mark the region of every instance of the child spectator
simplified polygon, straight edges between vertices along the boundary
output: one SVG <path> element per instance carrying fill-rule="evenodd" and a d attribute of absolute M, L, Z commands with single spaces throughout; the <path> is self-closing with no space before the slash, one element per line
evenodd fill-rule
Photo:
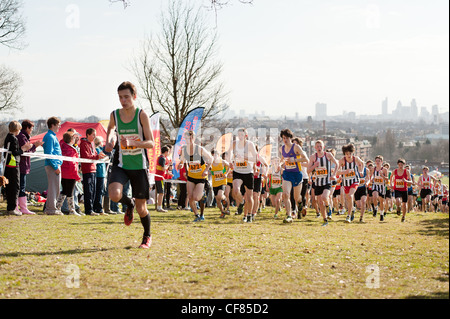
<path fill-rule="evenodd" d="M 16 121 L 9 122 L 9 132 L 4 141 L 4 146 L 8 151 L 6 158 L 6 162 L 4 170 L 4 176 L 10 181 L 5 187 L 7 206 L 7 214 L 19 216 L 23 213 L 16 208 L 19 195 L 20 185 L 20 172 L 19 168 L 21 155 L 26 151 L 30 150 L 33 145 L 29 142 L 25 143 L 21 148 L 17 137 L 22 127 L 20 123 Z"/>
<path fill-rule="evenodd" d="M 73 215 L 80 216 L 75 210 L 75 206 L 73 194 L 74 194 L 75 183 L 81 179 L 78 173 L 78 162 L 67 161 L 63 161 L 61 168 L 61 180 L 62 190 L 58 198 L 56 205 L 57 210 L 61 210 L 64 201 L 67 197 L 67 201 L 69 210 L 69 215 Z M 78 158 L 79 156 L 77 151 L 74 146 L 75 138 L 75 134 L 72 132 L 66 132 L 63 136 L 63 140 L 60 141 L 61 151 L 63 156 Z"/>

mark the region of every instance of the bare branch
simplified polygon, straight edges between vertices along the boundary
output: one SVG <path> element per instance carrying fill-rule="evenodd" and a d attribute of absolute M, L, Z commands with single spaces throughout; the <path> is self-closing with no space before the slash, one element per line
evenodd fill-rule
<path fill-rule="evenodd" d="M 181 1 L 172 0 L 167 11 L 161 16 L 161 32 L 144 40 L 140 54 L 133 60 L 132 69 L 137 79 L 142 92 L 141 97 L 147 100 L 153 112 L 160 111 L 167 117 L 173 128 L 179 127 L 188 112 L 197 107 L 205 107 L 204 115 L 205 121 L 216 116 L 225 109 L 223 101 L 227 95 L 224 91 L 224 85 L 219 81 L 222 70 L 222 63 L 215 61 L 217 35 L 212 29 L 207 27 L 200 8 L 183 5 Z M 161 127 L 166 130 L 164 122 Z"/>
<path fill-rule="evenodd" d="M 19 102 L 20 102 L 20 96 L 19 89 L 22 83 L 22 80 L 19 74 L 13 70 L 5 66 L 0 66 L 0 113 L 10 112 L 15 113 L 13 112 L 17 110 L 21 110 Z"/>
<path fill-rule="evenodd" d="M 14 49 L 23 49 L 26 45 L 21 41 L 25 33 L 25 22 L 23 16 L 19 12 L 22 6 L 21 0 L 0 0 L 0 44 Z"/>

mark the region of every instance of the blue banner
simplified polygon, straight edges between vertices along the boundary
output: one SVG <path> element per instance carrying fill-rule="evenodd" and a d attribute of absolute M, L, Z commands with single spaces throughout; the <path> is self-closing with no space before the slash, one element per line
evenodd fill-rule
<path fill-rule="evenodd" d="M 175 145 L 173 153 L 173 169 L 172 171 L 173 175 L 172 179 L 177 179 L 180 177 L 180 173 L 178 169 L 178 164 L 180 163 L 180 159 L 182 148 L 186 143 L 184 136 L 185 131 L 193 130 L 197 135 L 198 128 L 200 127 L 201 119 L 203 114 L 204 108 L 199 106 L 198 108 L 194 109 L 187 114 L 184 119 L 181 126 L 178 131 Z"/>

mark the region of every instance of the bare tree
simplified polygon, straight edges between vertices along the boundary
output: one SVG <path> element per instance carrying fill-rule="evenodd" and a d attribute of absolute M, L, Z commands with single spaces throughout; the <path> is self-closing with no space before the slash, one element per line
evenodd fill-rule
<path fill-rule="evenodd" d="M 0 44 L 11 48 L 18 49 L 22 49 L 26 46 L 22 40 L 25 33 L 25 23 L 24 19 L 20 13 L 20 10 L 22 6 L 22 2 L 19 0 L 0 0 Z"/>
<path fill-rule="evenodd" d="M 13 70 L 5 66 L 0 66 L 0 113 L 10 112 L 14 112 L 16 110 L 21 110 L 20 103 L 19 105 L 20 97 L 19 89 L 22 84 L 22 80 L 19 74 Z"/>
<path fill-rule="evenodd" d="M 143 43 L 140 55 L 133 60 L 132 69 L 138 81 L 144 99 L 149 102 L 150 107 L 153 112 L 159 111 L 168 117 L 172 128 L 178 128 L 188 112 L 197 107 L 204 107 L 203 121 L 212 119 L 227 108 L 224 102 L 225 94 L 223 85 L 219 80 L 222 70 L 222 64 L 215 61 L 217 34 L 212 29 L 208 29 L 200 8 L 187 5 L 183 5 L 181 1 L 171 0 L 167 12 L 162 14 L 161 21 L 161 32 L 145 39 Z M 161 125 L 167 135 L 170 128 Z"/>

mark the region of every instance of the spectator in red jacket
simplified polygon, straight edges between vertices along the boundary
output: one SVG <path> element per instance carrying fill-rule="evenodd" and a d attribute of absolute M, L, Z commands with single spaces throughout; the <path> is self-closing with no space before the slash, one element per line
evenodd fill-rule
<path fill-rule="evenodd" d="M 67 197 L 67 201 L 70 215 L 81 216 L 75 211 L 75 206 L 73 194 L 74 193 L 75 183 L 81 179 L 78 173 L 78 162 L 67 161 L 63 161 L 61 168 L 61 180 L 62 190 L 58 198 L 56 206 L 60 211 L 64 201 Z M 78 158 L 79 156 L 77 151 L 74 146 L 75 140 L 76 135 L 72 132 L 68 132 L 64 133 L 63 138 L 60 142 L 61 151 L 63 156 Z"/>
<path fill-rule="evenodd" d="M 81 167 L 83 182 L 84 204 L 85 210 L 85 214 L 90 216 L 99 215 L 99 214 L 94 212 L 93 207 L 93 202 L 95 197 L 96 181 L 96 163 L 81 163 Z M 95 149 L 93 142 L 96 136 L 96 131 L 93 127 L 86 130 L 86 138 L 82 138 L 80 141 L 80 157 L 85 159 L 98 160 L 106 156 L 102 153 L 98 154 Z"/>

